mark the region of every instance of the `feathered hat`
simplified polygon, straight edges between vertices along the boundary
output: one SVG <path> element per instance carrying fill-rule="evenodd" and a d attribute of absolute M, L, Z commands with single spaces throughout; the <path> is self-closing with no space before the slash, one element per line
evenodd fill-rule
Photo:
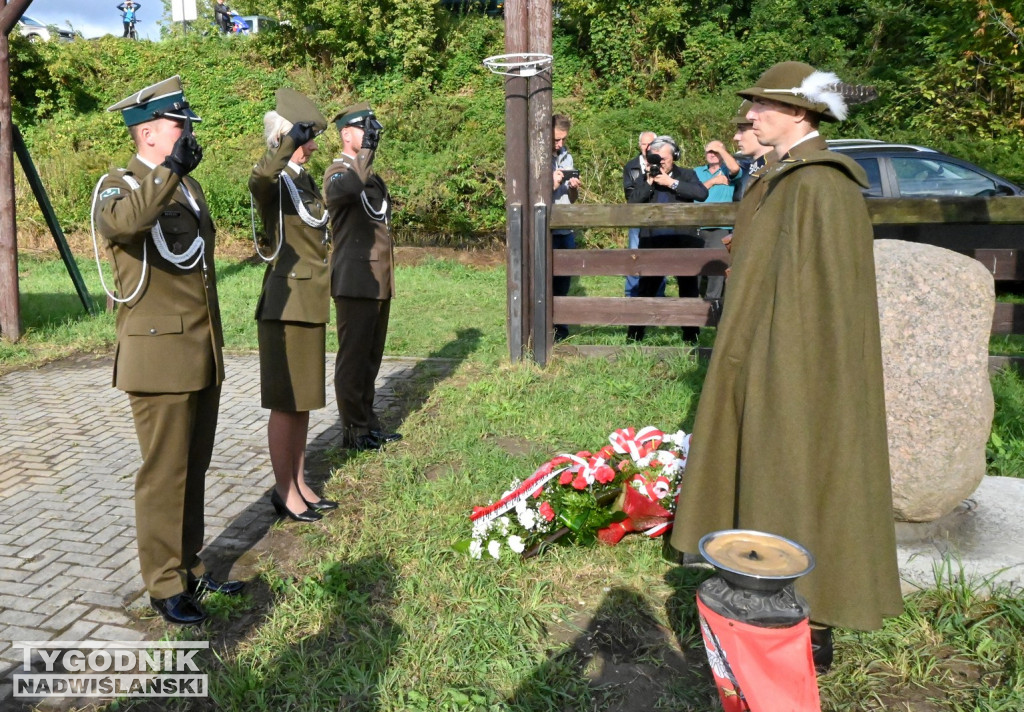
<path fill-rule="evenodd" d="M 762 98 L 810 110 L 820 115 L 825 121 L 842 121 L 847 117 L 849 104 L 864 103 L 877 97 L 877 93 L 873 87 L 847 84 L 841 81 L 836 74 L 817 70 L 808 64 L 790 61 L 776 64 L 763 73 L 753 87 L 737 92 L 744 99 Z"/>

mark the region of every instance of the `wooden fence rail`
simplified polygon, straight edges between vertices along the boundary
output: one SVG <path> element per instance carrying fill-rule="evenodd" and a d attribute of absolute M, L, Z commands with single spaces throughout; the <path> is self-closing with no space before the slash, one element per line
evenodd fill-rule
<path fill-rule="evenodd" d="M 534 283 L 539 332 L 547 335 L 546 341 L 535 344 L 534 358 L 543 365 L 551 349 L 552 324 L 700 326 L 714 325 L 717 315 L 709 303 L 697 298 L 675 299 L 608 297 L 550 297 L 550 282 L 541 279 Z M 723 250 L 685 249 L 635 250 L 547 250 L 533 256 L 536 274 L 549 273 L 558 276 L 659 276 L 722 275 L 728 264 L 728 253 Z M 735 217 L 736 203 L 710 204 L 552 205 L 547 220 L 547 229 L 655 227 L 689 227 L 732 224 Z M 984 198 L 891 199 L 867 201 L 873 225 L 922 224 L 1020 224 L 1024 234 L 1024 199 L 1007 197 Z M 1016 249 L 966 249 L 962 251 L 976 258 L 989 269 L 996 281 L 1024 281 L 1024 259 Z M 997 303 L 993 320 L 992 333 L 1024 333 L 1024 305 Z"/>

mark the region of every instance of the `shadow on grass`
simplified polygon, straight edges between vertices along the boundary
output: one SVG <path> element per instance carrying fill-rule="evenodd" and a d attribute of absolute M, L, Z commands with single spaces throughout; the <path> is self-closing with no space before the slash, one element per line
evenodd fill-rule
<path fill-rule="evenodd" d="M 275 709 L 334 710 L 369 712 L 380 709 L 380 689 L 405 633 L 392 619 L 397 575 L 393 563 L 385 557 L 376 555 L 352 561 L 333 563 L 317 576 L 271 580 L 268 605 L 278 609 L 279 630 L 262 630 L 260 643 L 239 654 L 234 650 L 225 651 L 224 662 L 211 671 L 209 709 L 224 710 Z M 249 638 L 235 630 L 234 640 Z M 262 622 L 254 618 L 252 626 Z"/>
<path fill-rule="evenodd" d="M 687 653 L 682 652 L 672 643 L 673 632 L 659 623 L 647 598 L 631 588 L 618 587 L 608 591 L 594 614 L 588 618 L 583 615 L 549 632 L 552 639 L 570 646 L 554 654 L 518 687 L 502 709 L 521 712 L 597 709 L 607 712 L 622 712 L 660 708 L 682 709 L 694 686 L 702 690 L 703 682 L 693 670 Z M 708 709 L 702 705 L 693 709 Z"/>
<path fill-rule="evenodd" d="M 75 292 L 67 293 L 22 293 L 19 297 L 23 330 L 47 328 L 67 322 L 76 323 L 92 318 Z M 98 314 L 102 313 L 106 304 L 106 296 L 91 294 Z"/>

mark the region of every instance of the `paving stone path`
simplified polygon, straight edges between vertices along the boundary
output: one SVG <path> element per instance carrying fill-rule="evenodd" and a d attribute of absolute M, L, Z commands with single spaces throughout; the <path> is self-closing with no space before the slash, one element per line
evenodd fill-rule
<path fill-rule="evenodd" d="M 0 518 L 0 710 L 12 693 L 8 671 L 20 665 L 22 652 L 11 644 L 23 640 L 137 640 L 142 636 L 132 628 L 126 609 L 146 600 L 137 561 L 133 498 L 134 478 L 140 459 L 127 395 L 111 387 L 112 357 L 87 355 L 56 362 L 35 370 L 15 371 L 0 378 Z M 266 443 L 267 412 L 259 406 L 259 371 L 257 354 L 225 354 L 226 378 L 222 392 L 216 443 L 206 485 L 206 543 L 218 555 L 243 553 L 263 537 L 275 517 L 266 495 L 273 483 Z M 425 372 L 432 379 L 451 368 L 443 359 L 386 358 L 377 380 L 377 409 L 389 425 L 397 425 L 412 406 L 402 386 L 412 387 Z M 332 386 L 328 382 L 328 407 L 311 413 L 309 439 L 311 452 L 336 445 L 340 437 Z M 327 378 L 333 377 L 333 354 L 328 356 Z"/>

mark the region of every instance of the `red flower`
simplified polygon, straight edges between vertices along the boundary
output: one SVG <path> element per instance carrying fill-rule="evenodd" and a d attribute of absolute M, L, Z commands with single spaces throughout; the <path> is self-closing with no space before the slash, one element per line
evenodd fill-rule
<path fill-rule="evenodd" d="M 586 480 L 582 474 L 573 479 L 571 484 L 575 489 L 579 490 L 583 490 L 587 488 L 588 484 Z"/>
<path fill-rule="evenodd" d="M 534 492 L 532 496 L 535 498 L 539 498 L 542 495 L 543 491 L 543 487 L 539 488 Z"/>
<path fill-rule="evenodd" d="M 605 483 L 611 482 L 615 478 L 615 473 L 612 468 L 606 465 L 603 465 L 595 470 L 594 475 L 595 478 L 598 482 Z"/>
<path fill-rule="evenodd" d="M 569 484 L 573 479 L 573 473 L 571 469 L 567 468 L 568 469 L 563 470 L 559 478 L 559 484 L 564 485 Z"/>
<path fill-rule="evenodd" d="M 539 508 L 539 513 L 548 521 L 552 521 L 555 517 L 555 513 L 553 509 L 548 501 L 544 501 Z"/>
<path fill-rule="evenodd" d="M 623 472 L 630 464 L 630 460 L 623 459 L 625 460 L 621 460 L 617 466 L 618 471 Z"/>

